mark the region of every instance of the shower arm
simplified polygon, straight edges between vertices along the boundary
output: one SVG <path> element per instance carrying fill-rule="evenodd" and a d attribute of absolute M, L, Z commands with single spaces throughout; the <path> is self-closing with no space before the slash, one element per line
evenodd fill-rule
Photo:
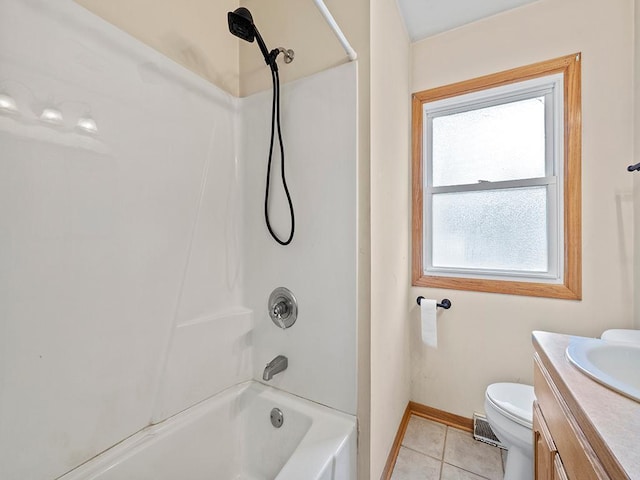
<path fill-rule="evenodd" d="M 277 64 L 276 59 L 278 55 L 282 53 L 284 58 L 284 61 L 287 65 L 293 61 L 295 55 L 294 51 L 290 49 L 286 49 L 282 47 L 275 48 L 269 52 L 264 41 L 261 36 L 259 32 L 256 27 L 255 32 L 255 37 L 259 47 L 264 57 L 265 63 L 273 69 L 277 71 Z"/>

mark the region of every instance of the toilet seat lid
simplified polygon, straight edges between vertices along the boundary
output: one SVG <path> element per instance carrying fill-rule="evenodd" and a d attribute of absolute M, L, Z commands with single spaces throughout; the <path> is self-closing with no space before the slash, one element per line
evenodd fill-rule
<path fill-rule="evenodd" d="M 535 399 L 533 386 L 513 383 L 497 383 L 488 386 L 486 392 L 486 397 L 495 408 L 499 410 L 509 418 L 527 427 L 531 427 L 533 420 L 533 403 Z"/>

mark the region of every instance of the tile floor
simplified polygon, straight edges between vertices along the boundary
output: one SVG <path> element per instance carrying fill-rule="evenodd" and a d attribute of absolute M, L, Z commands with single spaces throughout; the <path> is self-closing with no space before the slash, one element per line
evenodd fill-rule
<path fill-rule="evenodd" d="M 390 480 L 502 480 L 504 472 L 503 468 L 502 449 L 474 440 L 471 433 L 463 431 L 412 415 L 403 438 L 397 460 Z"/>

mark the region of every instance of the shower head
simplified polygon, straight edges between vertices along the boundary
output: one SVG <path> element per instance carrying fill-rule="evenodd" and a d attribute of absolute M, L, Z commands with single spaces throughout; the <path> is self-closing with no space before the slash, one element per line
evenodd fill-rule
<path fill-rule="evenodd" d="M 248 42 L 252 43 L 256 39 L 259 47 L 264 57 L 266 64 L 272 67 L 275 65 L 275 58 L 279 52 L 276 49 L 275 54 L 269 52 L 262 38 L 253 22 L 252 16 L 249 10 L 243 7 L 240 7 L 232 12 L 228 12 L 228 22 L 230 33 Z"/>
<path fill-rule="evenodd" d="M 252 16 L 249 10 L 243 7 L 241 7 L 232 12 L 228 12 L 228 19 L 229 29 L 232 34 L 248 42 L 253 42 L 254 40 L 256 30 L 253 21 Z"/>

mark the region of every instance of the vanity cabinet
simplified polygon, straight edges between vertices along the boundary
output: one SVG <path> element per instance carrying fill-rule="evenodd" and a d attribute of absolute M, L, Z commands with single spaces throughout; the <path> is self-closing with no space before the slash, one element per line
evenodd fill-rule
<path fill-rule="evenodd" d="M 561 430 L 557 432 L 563 445 L 563 454 L 575 468 L 570 475 L 565 469 L 562 459 L 541 408 L 540 404 L 537 400 L 534 404 L 533 419 L 534 445 L 534 464 L 535 476 L 536 480 L 591 479 L 609 479 L 607 475 L 603 473 L 601 467 L 593 465 L 591 460 L 585 458 L 586 453 L 591 447 L 583 442 L 580 435 L 570 427 L 571 421 L 569 417 L 557 419 L 556 415 L 565 413 L 558 410 L 559 404 L 550 406 L 548 416 L 556 418 L 554 430 Z M 546 398 L 545 393 L 541 397 Z M 542 389 L 538 388 L 536 393 Z"/>
<path fill-rule="evenodd" d="M 616 406 L 625 407 L 640 416 L 640 405 L 598 384 L 585 376 L 570 365 L 564 353 L 570 337 L 546 332 L 534 332 L 534 387 L 536 398 L 533 411 L 534 465 L 536 480 L 620 480 L 629 479 L 640 480 L 640 463 L 637 458 L 640 451 L 634 447 L 629 451 L 629 445 L 638 445 L 640 432 L 635 432 L 623 416 L 616 415 Z M 633 463 L 625 467 L 616 454 L 624 458 L 628 454 Z"/>

